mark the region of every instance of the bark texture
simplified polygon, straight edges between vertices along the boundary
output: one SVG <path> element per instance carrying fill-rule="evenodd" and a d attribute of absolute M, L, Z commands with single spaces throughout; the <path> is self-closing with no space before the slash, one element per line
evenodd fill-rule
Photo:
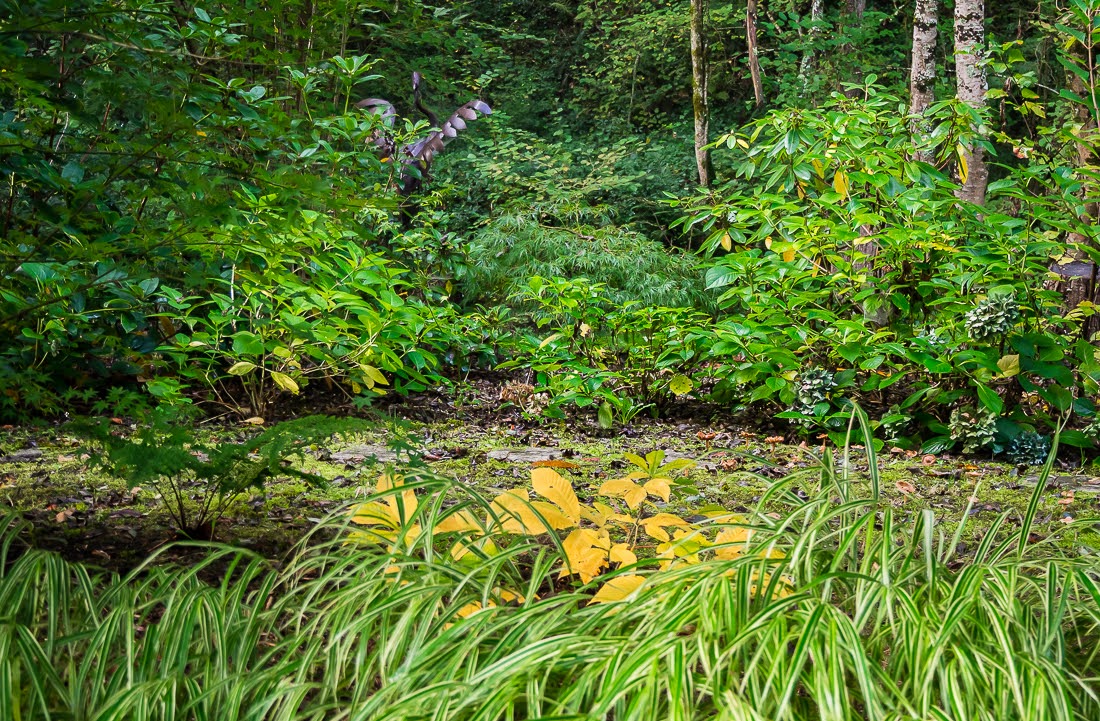
<path fill-rule="evenodd" d="M 757 0 L 747 0 L 746 25 L 746 33 L 748 52 L 748 59 L 753 86 L 756 107 L 760 107 L 764 101 L 761 71 L 757 47 Z"/>
<path fill-rule="evenodd" d="M 923 114 L 934 100 L 934 88 L 936 80 L 936 62 L 935 53 L 938 37 L 938 0 L 916 0 L 914 20 L 910 82 L 911 103 L 910 110 L 912 115 L 919 116 Z"/>
<path fill-rule="evenodd" d="M 957 0 L 955 7 L 955 56 L 958 99 L 975 108 L 984 108 L 987 81 L 984 69 L 979 66 L 985 44 L 984 29 L 984 0 Z M 988 179 L 988 170 L 984 156 L 984 149 L 976 143 L 965 149 L 963 155 L 967 167 L 962 185 L 957 194 L 960 199 L 980 205 L 984 204 Z"/>
<path fill-rule="evenodd" d="M 691 11 L 690 34 L 692 69 L 692 93 L 694 116 L 694 135 L 695 153 L 700 186 L 710 187 L 713 178 L 710 151 L 705 147 L 709 141 L 708 49 L 706 35 L 706 20 L 709 8 L 709 0 L 691 0 Z"/>
<path fill-rule="evenodd" d="M 799 76 L 800 85 L 803 87 L 803 96 L 809 86 L 810 77 L 815 68 L 816 49 L 821 37 L 822 29 L 819 24 L 823 20 L 824 10 L 824 0 L 812 0 L 810 14 L 812 27 L 809 32 L 808 42 L 800 63 Z"/>
<path fill-rule="evenodd" d="M 866 0 L 847 0 L 845 7 L 844 30 L 846 34 L 861 27 L 866 6 Z M 852 69 L 851 83 L 863 83 L 862 69 L 857 62 Z M 845 44 L 841 49 L 842 57 L 852 57 L 853 47 L 849 44 Z M 860 91 L 855 88 L 848 88 L 844 94 L 849 97 L 859 97 Z"/>

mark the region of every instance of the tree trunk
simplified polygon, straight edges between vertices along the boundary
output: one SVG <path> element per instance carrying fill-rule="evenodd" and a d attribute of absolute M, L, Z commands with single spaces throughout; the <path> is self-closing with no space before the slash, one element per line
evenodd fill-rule
<path fill-rule="evenodd" d="M 810 76 L 814 69 L 815 65 L 816 48 L 821 36 L 821 29 L 820 25 L 824 14 L 824 0 L 811 0 L 811 26 L 807 45 L 800 63 L 799 76 L 799 82 L 802 89 L 800 95 L 806 96 L 809 85 Z"/>
<path fill-rule="evenodd" d="M 706 147 L 709 141 L 708 52 L 706 34 L 706 20 L 709 8 L 709 0 L 692 0 L 690 25 L 692 72 L 692 92 L 695 128 L 695 153 L 700 185 L 709 188 L 713 178 L 710 151 Z"/>
<path fill-rule="evenodd" d="M 764 101 L 761 72 L 757 47 L 757 0 L 747 0 L 746 23 L 746 33 L 748 52 L 748 59 L 753 86 L 756 107 L 760 107 Z"/>
<path fill-rule="evenodd" d="M 866 0 L 847 0 L 845 7 L 846 14 L 845 23 L 845 33 L 849 32 L 854 28 L 858 28 L 862 25 L 863 17 L 866 7 Z M 863 79 L 862 67 L 857 63 L 852 66 L 852 76 L 850 82 L 857 83 L 862 83 Z M 852 57 L 853 49 L 850 44 L 845 44 L 841 50 L 841 57 Z M 856 97 L 861 93 L 858 89 L 850 88 L 845 91 L 846 97 Z"/>
<path fill-rule="evenodd" d="M 984 49 L 984 0 L 956 0 L 955 11 L 955 56 L 958 99 L 977 109 L 984 108 L 987 85 L 985 71 L 979 65 Z M 960 168 L 961 187 L 956 194 L 958 198 L 979 205 L 984 204 L 988 179 L 988 170 L 984 156 L 984 149 L 975 142 L 964 149 L 963 157 L 966 167 L 965 172 Z"/>
<path fill-rule="evenodd" d="M 928 133 L 922 117 L 934 100 L 934 90 L 937 70 L 935 53 L 938 33 L 938 0 L 916 0 L 914 19 L 910 86 L 911 98 L 910 113 L 913 117 L 911 131 L 918 142 Z M 931 162 L 930 152 L 922 150 L 915 154 L 915 159 L 926 162 Z"/>

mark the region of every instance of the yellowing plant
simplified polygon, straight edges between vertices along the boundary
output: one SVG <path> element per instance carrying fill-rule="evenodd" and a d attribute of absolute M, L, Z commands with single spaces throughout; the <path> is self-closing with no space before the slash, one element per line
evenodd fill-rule
<path fill-rule="evenodd" d="M 628 460 L 639 469 L 624 477 L 602 483 L 597 494 L 624 503 L 627 514 L 603 502 L 582 503 L 568 480 L 549 467 L 533 468 L 531 475 L 533 497 L 528 489 L 513 489 L 500 494 L 491 502 L 483 522 L 467 509 L 453 511 L 434 524 L 433 534 L 463 534 L 451 547 L 451 558 L 460 562 L 472 552 L 488 557 L 500 552 L 492 538 L 500 534 L 534 536 L 569 530 L 561 543 L 563 557 L 559 577 L 577 576 L 585 585 L 612 568 L 626 568 L 638 563 L 637 549 L 642 539 L 651 540 L 661 571 L 679 563 L 701 563 L 703 552 L 718 560 L 733 560 L 742 556 L 753 531 L 739 526 L 723 528 L 711 542 L 703 527 L 653 506 L 656 498 L 668 502 L 671 492 L 671 473 L 689 467 L 693 462 L 682 459 L 663 464 L 664 452 L 656 451 L 643 458 L 627 453 Z M 381 501 L 370 501 L 355 508 L 351 521 L 365 528 L 352 534 L 353 540 L 408 546 L 421 536 L 422 527 L 415 519 L 419 506 L 414 490 L 402 488 L 404 480 L 383 474 L 376 489 L 381 493 L 392 492 Z M 591 603 L 622 600 L 647 582 L 645 575 L 616 575 L 598 589 Z M 462 617 L 483 608 L 479 603 L 463 609 Z M 762 558 L 783 558 L 779 551 L 768 550 Z M 743 518 L 727 514 L 716 520 L 738 522 Z M 781 593 L 786 596 L 789 585 L 785 578 Z M 754 594 L 759 573 L 754 571 Z M 764 574 L 766 584 L 772 575 Z"/>

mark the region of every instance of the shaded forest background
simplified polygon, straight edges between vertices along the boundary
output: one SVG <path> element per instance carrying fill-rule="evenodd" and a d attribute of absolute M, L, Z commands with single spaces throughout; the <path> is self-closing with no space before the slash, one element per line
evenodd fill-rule
<path fill-rule="evenodd" d="M 1096 280 L 1096 2 L 912 3 L 595 1 L 583 3 L 364 1 L 202 3 L 59 1 L 9 3 L 0 18 L 0 173 L 5 185 L 0 211 L 0 413 L 9 421 L 87 412 L 133 415 L 157 406 L 249 419 L 294 413 L 293 397 L 316 392 L 362 407 L 386 393 L 460 387 L 471 372 L 494 369 L 514 373 L 513 402 L 532 417 L 582 417 L 609 429 L 692 396 L 742 415 L 762 410 L 807 433 L 841 433 L 850 397 L 871 409 L 881 442 L 935 451 L 953 447 L 1039 457 L 1059 426 L 1066 445 L 1090 449 L 1100 432 L 1093 419 L 1100 366 L 1093 341 Z M 442 116 L 474 97 L 491 105 L 423 172 L 421 193 L 405 196 L 396 178 L 408 166 L 374 152 L 380 136 L 401 145 L 426 136 L 430 124 L 415 107 L 409 77 L 423 73 L 423 101 Z M 396 106 L 397 122 L 355 106 L 364 97 L 386 98 Z M 962 55 L 970 83 L 983 82 L 976 101 L 957 80 Z M 925 57 L 918 105 L 911 59 Z M 988 170 L 989 191 L 967 191 Z"/>

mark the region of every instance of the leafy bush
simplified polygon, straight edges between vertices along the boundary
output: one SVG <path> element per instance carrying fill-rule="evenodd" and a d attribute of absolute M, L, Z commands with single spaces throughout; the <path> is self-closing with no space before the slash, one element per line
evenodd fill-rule
<path fill-rule="evenodd" d="M 872 87 L 867 98 L 853 99 L 837 94 L 820 111 L 780 110 L 721 140 L 733 156 L 737 177 L 719 191 L 719 201 L 710 196 L 688 201 L 683 226 L 707 233 L 708 287 L 722 291 L 718 301 L 726 318 L 716 324 L 708 358 L 718 400 L 736 403 L 768 402 L 772 408 L 793 407 L 779 416 L 831 427 L 844 412 L 815 393 L 806 398 L 801 379 L 813 372 L 835 373 L 837 386 L 911 433 L 893 442 L 939 451 L 961 442 L 968 452 L 984 446 L 1001 453 L 1021 431 L 1032 426 L 1058 427 L 1066 415 L 1094 416 L 1100 369 L 1093 345 L 1080 333 L 1095 309 L 1090 300 L 1070 309 L 1048 283 L 1050 261 L 1076 249 L 1061 234 L 1067 222 L 1059 208 L 1066 200 L 1059 184 L 1041 185 L 1035 173 L 1015 175 L 991 184 L 989 206 L 980 213 L 957 202 L 954 183 L 938 166 L 913 159 L 918 149 L 931 153 L 940 165 L 954 161 L 961 134 L 952 102 L 938 105 L 927 148 L 913 144 L 899 100 Z M 994 440 L 986 422 L 980 442 L 963 431 L 959 410 L 1000 418 Z M 1092 444 L 1078 431 L 1067 431 L 1065 444 L 1087 447 Z"/>

